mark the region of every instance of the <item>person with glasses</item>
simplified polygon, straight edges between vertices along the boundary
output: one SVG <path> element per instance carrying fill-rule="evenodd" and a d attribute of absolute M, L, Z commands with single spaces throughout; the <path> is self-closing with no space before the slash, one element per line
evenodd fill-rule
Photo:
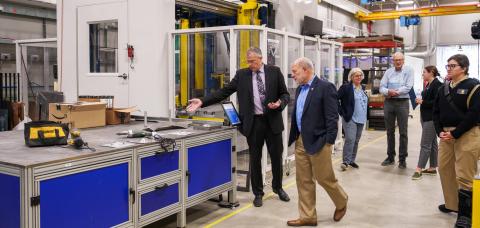
<path fill-rule="evenodd" d="M 262 149 L 266 141 L 268 154 L 269 152 L 272 169 L 272 189 L 274 193 L 278 195 L 280 200 L 287 202 L 291 199 L 282 187 L 283 169 L 282 161 L 283 147 L 282 133 L 284 129 L 282 112 L 289 102 L 290 96 L 287 90 L 283 74 L 279 68 L 275 66 L 264 64 L 262 60 L 262 51 L 257 47 L 252 47 L 247 50 L 246 56 L 248 67 L 238 70 L 229 84 L 209 95 L 201 99 L 196 98 L 191 99 L 186 111 L 193 112 L 201 107 L 205 107 L 220 102 L 236 92 L 239 106 L 239 117 L 242 123 L 238 130 L 247 138 L 247 142 L 249 149 L 249 164 L 251 176 L 251 181 L 252 191 L 254 195 L 253 205 L 260 208 L 263 204 L 264 188 L 263 181 L 261 164 L 262 156 Z"/>
<path fill-rule="evenodd" d="M 362 131 L 367 119 L 367 113 L 368 97 L 365 91 L 365 87 L 361 83 L 364 77 L 363 71 L 359 68 L 354 68 L 350 70 L 348 77 L 349 82 L 341 86 L 338 91 L 339 113 L 342 118 L 342 124 L 345 135 L 345 140 L 343 148 L 343 162 L 340 167 L 342 171 L 346 171 L 348 167 L 359 168 L 358 164 L 355 161 L 358 149 L 358 144 L 362 134 Z"/>
<path fill-rule="evenodd" d="M 395 162 L 395 126 L 395 119 L 398 123 L 400 137 L 399 154 L 399 163 L 398 167 L 401 169 L 406 169 L 406 159 L 408 155 L 407 149 L 408 147 L 408 127 L 409 105 L 409 93 L 414 84 L 413 71 L 410 67 L 404 66 L 404 55 L 397 51 L 393 56 L 393 63 L 394 67 L 387 69 L 383 76 L 380 83 L 380 92 L 385 96 L 384 109 L 384 116 L 387 135 L 387 158 L 380 165 L 385 166 L 393 165 Z"/>
<path fill-rule="evenodd" d="M 433 119 L 437 133 L 440 138 L 438 171 L 440 176 L 445 204 L 441 204 L 438 208 L 441 212 L 447 213 L 452 212 L 457 212 L 457 220 L 454 227 L 471 227 L 472 211 L 472 188 L 473 180 L 478 168 L 477 163 L 480 153 L 480 84 L 478 80 L 468 77 L 468 70 L 470 63 L 467 56 L 460 54 L 451 56 L 448 60 L 448 64 L 445 67 L 451 80 L 445 82 L 443 86 L 438 90 L 438 94 L 433 107 Z"/>
<path fill-rule="evenodd" d="M 427 83 L 421 94 L 421 98 L 416 98 L 416 103 L 420 105 L 422 133 L 420 147 L 420 153 L 417 167 L 412 177 L 413 180 L 418 180 L 422 178 L 422 174 L 431 175 L 436 175 L 437 173 L 436 166 L 437 168 L 438 152 L 438 145 L 437 138 L 433 121 L 433 106 L 439 87 L 443 85 L 436 76 L 440 76 L 438 69 L 434 66 L 426 66 L 423 71 L 423 80 Z M 430 167 L 424 170 L 425 167 L 428 160 L 430 160 Z"/>
<path fill-rule="evenodd" d="M 477 172 L 477 163 L 480 152 L 480 129 L 479 125 L 480 107 L 480 86 L 478 80 L 468 77 L 469 63 L 468 57 L 462 54 L 452 55 L 448 60 L 448 65 L 445 66 L 451 81 L 446 81 L 440 88 L 433 107 L 433 119 L 436 131 L 440 138 L 439 151 L 439 167 L 438 167 L 445 203 L 438 207 L 440 211 L 445 213 L 454 212 L 458 212 L 455 227 L 471 227 L 472 205 L 472 185 L 474 177 Z"/>

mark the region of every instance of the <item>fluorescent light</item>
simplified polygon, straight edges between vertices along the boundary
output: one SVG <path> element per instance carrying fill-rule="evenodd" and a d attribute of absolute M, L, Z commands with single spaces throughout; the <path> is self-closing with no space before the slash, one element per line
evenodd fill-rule
<path fill-rule="evenodd" d="M 397 3 L 400 5 L 409 5 L 414 3 L 414 1 L 401 1 Z"/>
<path fill-rule="evenodd" d="M 305 0 L 304 2 L 305 4 L 309 4 L 313 2 L 313 0 Z"/>

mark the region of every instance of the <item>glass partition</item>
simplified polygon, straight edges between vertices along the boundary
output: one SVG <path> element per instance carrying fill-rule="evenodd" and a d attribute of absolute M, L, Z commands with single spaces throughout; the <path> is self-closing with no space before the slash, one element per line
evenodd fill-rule
<path fill-rule="evenodd" d="M 270 65 L 274 65 L 280 68 L 281 69 L 283 69 L 283 61 L 284 55 L 283 51 L 284 41 L 284 35 L 277 34 L 269 32 L 268 31 L 267 40 L 267 51 L 266 55 L 267 57 L 267 64 Z"/>
<path fill-rule="evenodd" d="M 287 60 L 288 66 L 288 72 L 283 72 L 288 75 L 287 86 L 288 91 L 290 94 L 290 103 L 289 101 L 287 116 L 289 117 L 287 120 L 287 132 L 290 132 L 291 122 L 291 115 L 292 115 L 295 102 L 296 89 L 298 86 L 292 77 L 292 63 L 297 59 L 301 57 L 301 40 L 297 38 L 292 37 L 288 37 L 288 56 Z M 287 156 L 293 155 L 295 151 L 294 148 L 294 144 L 288 148 Z"/>
<path fill-rule="evenodd" d="M 230 81 L 230 49 L 229 32 L 224 31 L 204 33 L 201 32 L 190 34 L 175 35 L 175 65 L 174 69 L 175 75 L 175 104 L 177 111 L 177 116 L 181 117 L 186 114 L 184 110 L 188 104 L 188 100 L 195 98 L 202 98 L 223 87 Z M 196 113 L 195 116 L 215 118 L 223 119 L 223 111 L 220 105 L 214 105 Z"/>
<path fill-rule="evenodd" d="M 331 48 L 331 44 L 322 43 L 320 46 L 320 55 L 321 59 L 320 66 L 320 78 L 330 81 L 332 81 L 332 79 L 330 77 L 330 65 L 332 60 L 331 60 L 330 56 Z"/>
<path fill-rule="evenodd" d="M 33 120 L 48 120 L 48 103 L 54 102 L 63 99 L 61 95 L 53 92 L 59 90 L 58 81 L 57 48 L 57 42 L 53 39 L 45 39 L 43 40 L 29 40 L 19 41 L 17 45 L 18 50 L 17 55 L 17 65 L 20 75 L 19 81 L 25 83 L 20 90 L 22 99 L 29 117 Z"/>
<path fill-rule="evenodd" d="M 345 82 L 343 75 L 344 75 L 343 60 L 343 54 L 342 47 L 337 45 L 335 45 L 335 85 L 338 87 Z"/>

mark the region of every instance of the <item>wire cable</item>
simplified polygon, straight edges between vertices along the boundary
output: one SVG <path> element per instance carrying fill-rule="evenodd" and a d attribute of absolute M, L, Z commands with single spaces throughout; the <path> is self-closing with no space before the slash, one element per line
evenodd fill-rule
<path fill-rule="evenodd" d="M 175 140 L 171 138 L 167 138 L 163 137 L 158 134 L 155 134 L 153 137 L 155 141 L 157 141 L 160 145 L 161 148 L 166 152 L 170 151 L 169 150 L 169 147 L 172 147 L 172 151 L 175 150 L 176 145 L 176 141 Z"/>

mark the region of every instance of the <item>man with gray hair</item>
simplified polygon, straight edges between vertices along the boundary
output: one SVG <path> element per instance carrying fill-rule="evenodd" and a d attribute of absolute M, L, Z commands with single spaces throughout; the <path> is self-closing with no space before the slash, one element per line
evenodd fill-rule
<path fill-rule="evenodd" d="M 260 49 L 256 47 L 252 47 L 248 49 L 246 58 L 249 67 L 237 71 L 235 76 L 228 85 L 208 96 L 201 99 L 196 98 L 191 99 L 187 111 L 193 112 L 199 108 L 208 106 L 219 102 L 227 98 L 232 94 L 236 92 L 239 106 L 239 117 L 242 123 L 238 130 L 246 137 L 249 148 L 250 161 L 249 162 L 252 188 L 255 198 L 253 202 L 254 206 L 259 207 L 263 205 L 263 181 L 261 164 L 263 144 L 266 142 L 271 161 L 273 178 L 272 183 L 273 192 L 277 194 L 282 201 L 289 201 L 290 199 L 287 193 L 283 190 L 282 185 L 283 170 L 282 161 L 283 146 L 282 133 L 284 129 L 282 114 L 283 110 L 289 102 L 290 96 L 287 90 L 283 75 L 278 67 L 269 65 L 265 65 L 262 61 L 262 53 Z"/>
<path fill-rule="evenodd" d="M 292 76 L 299 86 L 296 91 L 296 96 L 291 122 L 291 129 L 289 139 L 289 145 L 295 144 L 296 179 L 299 199 L 298 198 L 299 218 L 287 222 L 288 226 L 317 226 L 316 199 L 316 185 L 315 181 L 326 190 L 336 207 L 333 217 L 334 221 L 338 222 L 344 217 L 347 207 L 348 196 L 338 182 L 333 171 L 331 154 L 338 130 L 338 109 L 337 92 L 335 86 L 328 81 L 322 80 L 315 76 L 312 61 L 303 57 L 296 60 L 292 66 Z"/>
<path fill-rule="evenodd" d="M 394 67 L 388 69 L 383 76 L 380 85 L 380 92 L 385 96 L 384 109 L 384 116 L 387 135 L 387 158 L 380 164 L 383 166 L 393 165 L 395 162 L 396 151 L 395 153 L 395 119 L 398 123 L 400 137 L 399 154 L 399 163 L 398 167 L 401 169 L 406 169 L 406 159 L 408 155 L 408 132 L 409 98 L 409 93 L 413 86 L 414 82 L 413 70 L 409 67 L 404 66 L 404 55 L 397 51 L 393 56 L 393 63 Z"/>

